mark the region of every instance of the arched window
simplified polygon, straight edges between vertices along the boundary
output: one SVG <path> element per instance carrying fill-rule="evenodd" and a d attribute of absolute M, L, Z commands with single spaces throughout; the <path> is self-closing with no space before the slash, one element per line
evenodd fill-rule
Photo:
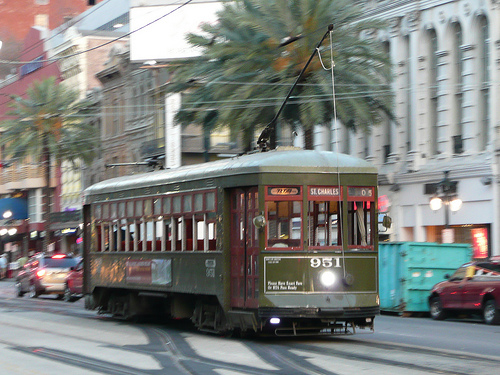
<path fill-rule="evenodd" d="M 390 118 L 384 114 L 382 114 L 383 118 L 383 143 L 382 147 L 383 157 L 382 159 L 384 163 L 387 163 L 390 155 L 394 150 L 391 149 L 392 139 L 392 126 Z M 385 52 L 390 56 L 391 48 L 389 40 L 382 43 Z"/>
<path fill-rule="evenodd" d="M 429 63 L 428 67 L 429 71 L 429 124 L 429 142 L 431 155 L 436 155 L 438 152 L 438 117 L 438 82 L 437 78 L 438 64 L 437 58 L 438 48 L 438 44 L 437 35 L 435 29 L 428 29 L 428 35 L 429 47 L 428 51 Z"/>
<path fill-rule="evenodd" d="M 451 53 L 452 63 L 452 72 L 451 81 L 454 94 L 453 102 L 452 121 L 452 130 L 453 152 L 455 154 L 461 154 L 463 150 L 463 94 L 462 90 L 463 86 L 463 54 L 462 49 L 463 39 L 461 26 L 458 22 L 452 23 L 452 49 Z"/>
<path fill-rule="evenodd" d="M 478 21 L 478 38 L 477 42 L 478 52 L 478 70 L 478 83 L 480 87 L 478 109 L 478 118 L 480 126 L 479 141 L 479 146 L 480 150 L 485 150 L 488 142 L 489 124 L 489 85 L 490 81 L 489 70 L 489 29 L 488 22 L 485 16 L 481 16 Z"/>
<path fill-rule="evenodd" d="M 405 52 L 405 64 L 406 68 L 405 72 L 406 80 L 406 111 L 406 138 L 407 152 L 411 151 L 414 145 L 412 144 L 413 138 L 413 130 L 412 107 L 412 74 L 410 42 L 410 35 L 405 35 L 403 39 Z"/>

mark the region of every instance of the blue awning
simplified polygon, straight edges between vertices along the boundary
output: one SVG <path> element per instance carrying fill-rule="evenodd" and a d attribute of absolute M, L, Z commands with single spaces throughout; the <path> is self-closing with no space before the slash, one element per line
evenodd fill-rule
<path fill-rule="evenodd" d="M 22 198 L 2 198 L 0 201 L 0 220 L 6 219 L 19 220 L 27 219 L 28 217 L 27 200 Z M 12 212 L 12 216 L 8 217 L 4 217 L 4 213 L 8 211 Z"/>

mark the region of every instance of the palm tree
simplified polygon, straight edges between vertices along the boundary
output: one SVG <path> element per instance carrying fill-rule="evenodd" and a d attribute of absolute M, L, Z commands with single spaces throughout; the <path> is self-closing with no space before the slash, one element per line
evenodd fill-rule
<path fill-rule="evenodd" d="M 51 190 L 50 186 L 51 164 L 59 167 L 63 161 L 70 161 L 75 167 L 79 161 L 90 163 L 96 153 L 97 141 L 96 130 L 86 118 L 91 114 L 87 103 L 83 101 L 78 101 L 79 95 L 78 91 L 66 89 L 60 84 L 56 83 L 55 77 L 51 77 L 44 80 L 35 82 L 27 91 L 27 99 L 12 95 L 11 111 L 6 114 L 11 117 L 0 125 L 2 129 L 0 143 L 4 148 L 4 158 L 21 163 L 30 160 L 38 161 L 43 168 L 45 183 L 43 194 L 43 218 L 45 222 L 46 232 L 44 239 L 44 248 L 46 252 L 49 239 L 47 227 L 49 222 Z"/>
<path fill-rule="evenodd" d="M 363 32 L 380 30 L 386 25 L 378 20 L 361 20 L 362 9 L 348 0 L 237 0 L 226 2 L 218 15 L 218 24 L 202 26 L 203 34 L 192 34 L 187 38 L 191 44 L 202 49 L 201 58 L 188 62 L 177 70 L 170 90 L 179 90 L 196 81 L 185 94 L 178 118 L 191 118 L 201 124 L 206 110 L 217 112 L 217 124 L 230 126 L 235 132 L 244 132 L 248 141 L 256 129 L 269 123 L 281 105 L 290 87 L 303 68 L 328 25 L 333 23 L 332 40 L 326 38 L 319 50 L 325 65 L 329 65 L 331 44 L 335 66 L 335 86 L 337 101 L 337 117 L 344 125 L 354 130 L 366 130 L 378 121 L 381 113 L 391 115 L 392 99 L 390 92 L 391 70 L 390 59 L 380 43 L 370 38 L 362 38 Z M 314 125 L 329 123 L 333 117 L 333 101 L 331 72 L 323 69 L 320 59 L 316 57 L 305 71 L 282 114 L 284 122 L 294 128 L 300 127 L 310 134 Z M 313 147 L 306 136 L 306 148 Z M 181 112 L 196 113 L 189 116 Z"/>

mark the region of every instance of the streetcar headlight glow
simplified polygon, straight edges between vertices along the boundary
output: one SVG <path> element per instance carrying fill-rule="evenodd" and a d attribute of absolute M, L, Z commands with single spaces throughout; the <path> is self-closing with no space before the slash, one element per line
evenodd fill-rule
<path fill-rule="evenodd" d="M 327 271 L 323 271 L 320 275 L 320 281 L 323 286 L 328 287 L 332 286 L 336 281 L 336 277 L 335 275 L 332 271 L 326 270 Z"/>
<path fill-rule="evenodd" d="M 274 317 L 270 319 L 270 323 L 273 324 L 279 324 L 280 322 L 280 318 Z"/>

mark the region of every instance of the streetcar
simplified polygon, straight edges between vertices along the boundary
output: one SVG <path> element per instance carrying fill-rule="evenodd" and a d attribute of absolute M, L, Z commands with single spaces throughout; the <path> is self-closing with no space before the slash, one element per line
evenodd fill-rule
<path fill-rule="evenodd" d="M 379 314 L 378 269 L 377 169 L 364 160 L 334 152 L 277 148 L 267 152 L 261 152 L 195 165 L 116 178 L 97 183 L 84 191 L 84 284 L 86 308 L 125 319 L 142 314 L 158 314 L 177 319 L 190 319 L 199 330 L 218 333 L 251 332 L 284 335 L 354 333 L 358 328 L 373 330 L 375 316 Z"/>

